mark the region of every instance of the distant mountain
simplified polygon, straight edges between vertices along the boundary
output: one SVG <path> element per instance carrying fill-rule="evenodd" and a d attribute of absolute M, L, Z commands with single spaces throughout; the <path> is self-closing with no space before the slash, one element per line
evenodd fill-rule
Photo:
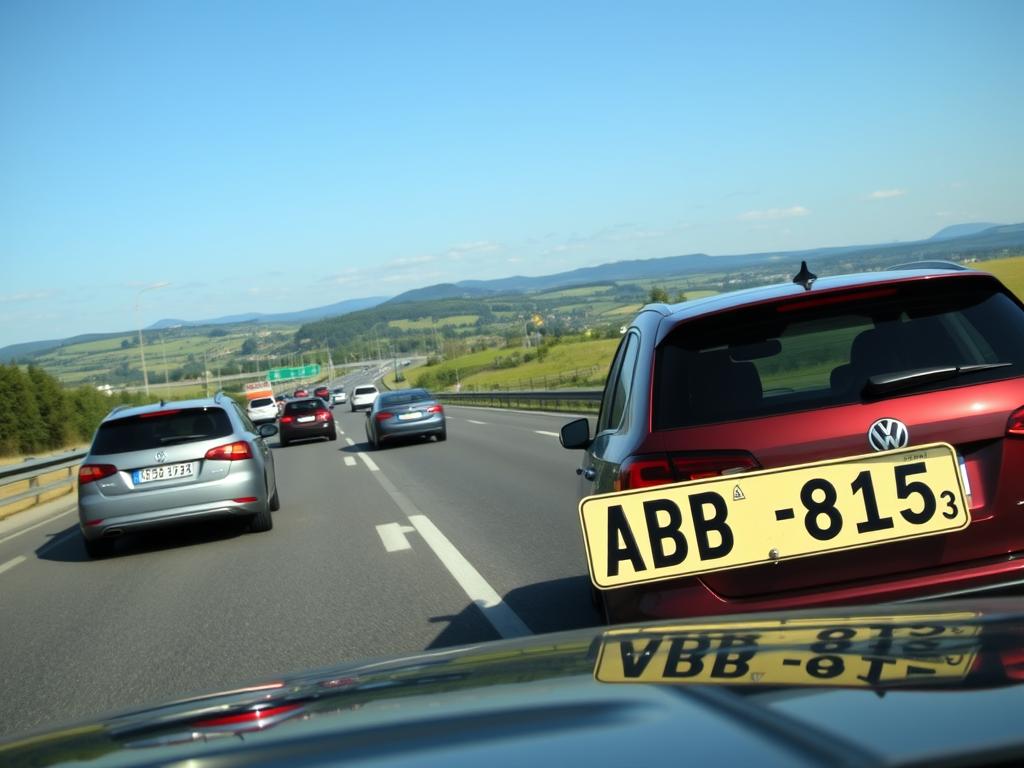
<path fill-rule="evenodd" d="M 199 320 L 162 319 L 149 326 L 146 330 L 154 330 L 182 326 L 186 327 L 245 323 L 279 323 L 310 322 L 328 317 L 337 316 L 364 309 L 371 308 L 386 301 L 388 297 L 370 297 L 343 301 L 333 304 L 300 311 L 284 313 L 260 313 L 256 312 L 218 317 L 213 319 Z"/>
<path fill-rule="evenodd" d="M 964 223 L 946 227 L 935 234 L 929 239 L 930 241 L 945 240 L 972 235 L 1001 225 L 994 223 Z"/>
<path fill-rule="evenodd" d="M 650 259 L 621 261 L 536 277 L 516 276 L 491 280 L 471 280 L 435 285 L 406 292 L 391 299 L 388 304 L 458 297 L 477 297 L 496 294 L 542 292 L 593 283 L 629 280 L 646 280 L 712 272 L 732 272 L 777 261 L 790 266 L 806 259 L 811 267 L 836 260 L 855 262 L 863 260 L 883 265 L 920 260 L 930 260 L 996 252 L 1004 248 L 1024 248 L 1024 224 L 1004 225 L 977 223 L 949 226 L 927 240 L 897 243 L 819 248 L 799 251 L 713 256 L 701 253 Z"/>

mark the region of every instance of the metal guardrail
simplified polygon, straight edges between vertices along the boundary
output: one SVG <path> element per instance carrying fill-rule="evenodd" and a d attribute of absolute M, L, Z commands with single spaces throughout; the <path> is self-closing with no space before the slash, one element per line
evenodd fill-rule
<path fill-rule="evenodd" d="M 31 459 L 18 464 L 0 467 L 0 488 L 27 480 L 30 486 L 26 491 L 0 498 L 0 507 L 16 503 L 33 497 L 37 505 L 42 495 L 60 488 L 72 486 L 76 479 L 76 469 L 86 455 L 86 451 L 74 451 L 43 459 Z M 67 476 L 41 485 L 39 481 L 40 477 L 61 470 L 67 470 Z"/>
<path fill-rule="evenodd" d="M 482 391 L 453 393 L 449 392 L 435 393 L 436 397 L 443 402 L 462 403 L 483 403 L 499 407 L 520 407 L 525 404 L 560 404 L 571 408 L 575 404 L 586 404 L 594 408 L 601 401 L 603 390 L 583 390 L 555 389 L 540 391 Z"/>

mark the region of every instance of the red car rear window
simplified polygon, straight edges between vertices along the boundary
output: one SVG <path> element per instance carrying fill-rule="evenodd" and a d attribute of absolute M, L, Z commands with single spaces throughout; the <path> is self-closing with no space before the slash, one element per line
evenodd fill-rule
<path fill-rule="evenodd" d="M 869 377 L 907 378 L 907 382 L 884 392 L 889 397 L 1019 376 L 1024 372 L 1024 310 L 991 281 L 937 280 L 896 284 L 898 290 L 872 293 L 856 292 L 847 301 L 813 302 L 803 310 L 797 302 L 756 306 L 684 322 L 668 336 L 655 353 L 653 422 L 656 429 L 667 429 L 820 408 L 863 401 L 882 395 Z M 926 369 L 992 365 L 1005 364 L 962 374 L 953 371 L 933 381 L 911 380 L 913 372 Z"/>

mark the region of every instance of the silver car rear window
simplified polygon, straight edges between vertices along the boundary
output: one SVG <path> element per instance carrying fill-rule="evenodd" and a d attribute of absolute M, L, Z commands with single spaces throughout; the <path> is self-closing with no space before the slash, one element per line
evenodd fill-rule
<path fill-rule="evenodd" d="M 153 449 L 190 442 L 197 442 L 231 435 L 233 431 L 229 417 L 220 407 L 172 409 L 107 421 L 100 425 L 90 452 L 94 455 L 107 455 L 119 453 Z"/>

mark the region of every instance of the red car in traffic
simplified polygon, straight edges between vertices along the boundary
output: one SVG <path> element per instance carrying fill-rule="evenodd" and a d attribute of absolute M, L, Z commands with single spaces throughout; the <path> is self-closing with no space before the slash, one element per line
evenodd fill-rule
<path fill-rule="evenodd" d="M 892 271 L 818 279 L 804 270 L 799 283 L 755 288 L 677 304 L 646 306 L 627 328 L 611 366 L 594 435 L 584 419 L 563 426 L 562 445 L 585 450 L 580 467 L 581 519 L 596 602 L 610 621 L 798 608 L 820 604 L 889 601 L 1001 588 L 1024 581 L 1024 305 L 993 276 L 981 272 L 926 264 Z"/>

